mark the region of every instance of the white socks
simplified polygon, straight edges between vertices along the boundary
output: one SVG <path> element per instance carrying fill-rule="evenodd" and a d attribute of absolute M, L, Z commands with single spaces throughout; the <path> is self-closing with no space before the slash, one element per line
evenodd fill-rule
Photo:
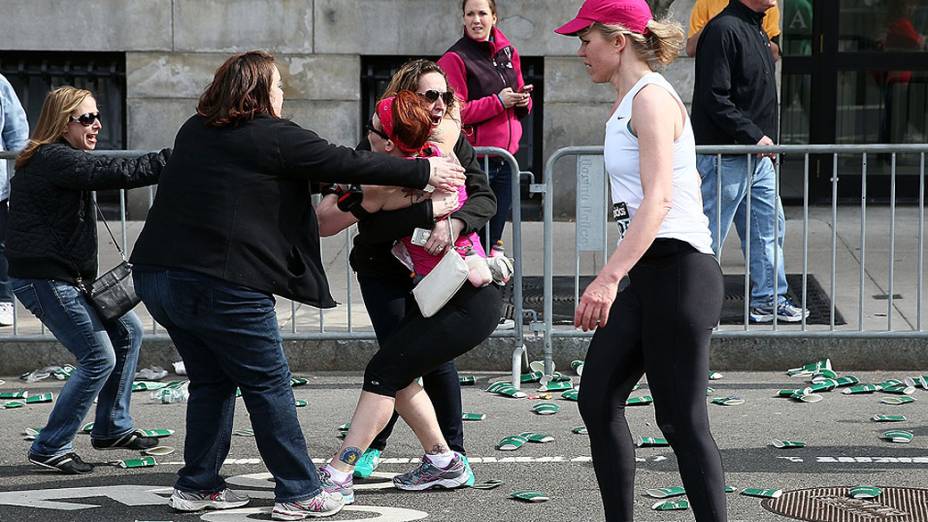
<path fill-rule="evenodd" d="M 443 469 L 447 468 L 450 464 L 454 457 L 454 451 L 448 451 L 448 452 L 436 454 L 427 454 L 426 456 L 431 463 L 435 466 L 439 468 Z"/>
<path fill-rule="evenodd" d="M 334 481 L 340 483 L 345 482 L 351 474 L 351 473 L 341 471 L 335 468 L 329 464 L 326 464 L 324 468 L 325 470 Z"/>

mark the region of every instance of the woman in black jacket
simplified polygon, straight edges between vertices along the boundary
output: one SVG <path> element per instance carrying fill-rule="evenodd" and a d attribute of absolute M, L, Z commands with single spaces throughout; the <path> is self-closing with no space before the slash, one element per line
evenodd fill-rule
<path fill-rule="evenodd" d="M 91 472 L 93 467 L 73 452 L 73 438 L 93 402 L 98 397 L 91 442 L 95 449 L 148 449 L 158 442 L 137 430 L 129 412 L 131 389 L 136 370 L 143 329 L 138 317 L 131 311 L 116 320 L 104 320 L 85 297 L 82 284 L 92 282 L 97 276 L 96 210 L 91 191 L 139 187 L 156 183 L 170 153 L 168 149 L 133 159 L 114 159 L 85 153 L 94 149 L 103 123 L 91 92 L 71 87 L 60 87 L 46 97 L 35 133 L 16 162 L 17 171 L 11 182 L 9 229 L 6 252 L 14 294 L 77 359 L 77 367 L 60 393 L 47 423 L 35 439 L 27 457 L 34 464 L 71 474 Z"/>
<path fill-rule="evenodd" d="M 276 316 L 274 294 L 322 308 L 334 307 L 320 257 L 318 227 L 310 196 L 310 182 L 372 182 L 383 185 L 457 187 L 464 181 L 463 169 L 441 158 L 411 161 L 335 146 L 280 116 L 283 100 L 280 75 L 270 53 L 254 51 L 232 56 L 219 69 L 199 101 L 197 112 L 180 128 L 175 141 L 175 152 L 162 177 L 157 195 L 132 257 L 137 292 L 156 320 L 166 328 L 184 360 L 190 381 L 184 461 L 170 503 L 180 512 L 243 506 L 249 499 L 228 490 L 219 472 L 230 446 L 236 386 L 240 388 L 251 417 L 257 446 L 276 483 L 273 519 L 290 520 L 335 514 L 344 505 L 340 495 L 328 493 L 309 457 L 298 420 Z"/>
<path fill-rule="evenodd" d="M 431 231 L 426 248 L 433 252 L 442 251 L 457 236 L 481 230 L 496 212 L 496 199 L 478 162 L 473 148 L 460 131 L 460 118 L 456 100 L 450 96 L 445 74 L 435 62 L 419 59 L 405 63 L 393 76 L 383 96 L 391 96 L 402 90 L 418 92 L 430 101 L 434 125 L 440 136 L 433 136 L 433 141 L 448 142 L 458 160 L 465 168 L 468 199 L 461 208 L 451 213 L 451 220 L 434 220 L 436 216 L 445 215 L 457 206 L 457 196 L 452 197 L 450 202 L 439 198 L 424 201 L 399 210 L 378 212 L 374 218 L 365 214 L 363 200 L 355 212 L 359 218 L 358 230 L 350 256 L 351 267 L 356 271 L 365 306 L 369 315 L 380 346 L 384 346 L 406 315 L 408 307 L 413 306 L 411 293 L 414 283 L 408 270 L 390 253 L 394 241 L 411 234 L 416 227 Z M 458 373 L 453 360 L 442 364 L 423 377 L 424 388 L 434 406 L 441 430 L 451 450 L 460 453 L 469 467 L 464 446 L 461 393 Z M 398 417 L 395 413 L 387 425 L 377 436 L 355 466 L 354 477 L 366 478 L 376 469 Z M 370 143 L 366 134 L 358 148 L 369 151 Z"/>

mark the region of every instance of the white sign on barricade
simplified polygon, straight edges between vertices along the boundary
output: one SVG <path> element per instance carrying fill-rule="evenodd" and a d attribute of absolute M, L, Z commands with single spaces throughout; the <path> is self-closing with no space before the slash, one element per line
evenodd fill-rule
<path fill-rule="evenodd" d="M 606 184 L 603 155 L 577 155 L 576 221 L 576 240 L 578 252 L 597 252 L 602 251 L 606 233 Z"/>

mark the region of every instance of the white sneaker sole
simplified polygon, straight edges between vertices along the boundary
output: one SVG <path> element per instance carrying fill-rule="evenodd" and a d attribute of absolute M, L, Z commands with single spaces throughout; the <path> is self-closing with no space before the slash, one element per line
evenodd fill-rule
<path fill-rule="evenodd" d="M 250 500 L 237 501 L 233 502 L 220 502 L 204 500 L 195 501 L 191 500 L 177 499 L 172 496 L 169 500 L 169 506 L 177 511 L 190 512 L 205 510 L 219 510 L 232 509 L 242 507 L 248 504 Z"/>
<path fill-rule="evenodd" d="M 398 489 L 409 491 L 420 491 L 435 488 L 456 489 L 466 486 L 470 474 L 465 474 L 453 479 L 442 479 L 428 483 L 416 485 L 407 485 L 394 482 L 394 486 Z"/>
<path fill-rule="evenodd" d="M 331 510 L 323 512 L 292 511 L 286 510 L 279 510 L 275 507 L 272 512 L 271 520 L 281 520 L 286 521 L 303 520 L 307 518 L 318 518 L 331 516 L 336 514 L 341 511 L 346 504 L 341 504 Z"/>

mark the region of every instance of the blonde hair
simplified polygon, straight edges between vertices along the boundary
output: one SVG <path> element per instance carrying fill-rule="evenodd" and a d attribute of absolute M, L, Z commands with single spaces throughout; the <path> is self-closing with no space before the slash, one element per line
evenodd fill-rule
<path fill-rule="evenodd" d="M 52 91 L 46 96 L 38 122 L 27 145 L 16 160 L 15 166 L 18 170 L 26 165 L 39 147 L 58 141 L 67 128 L 71 115 L 88 96 L 93 96 L 90 91 L 69 86 L 63 86 Z"/>
<path fill-rule="evenodd" d="M 677 58 L 684 47 L 686 38 L 683 29 L 679 24 L 668 19 L 656 20 L 652 19 L 646 24 L 647 34 L 636 33 L 619 24 L 609 24 L 595 23 L 588 29 L 582 32 L 581 35 L 595 29 L 607 40 L 611 40 L 621 34 L 627 37 L 631 42 L 636 55 L 646 62 L 652 71 L 657 71 L 667 66 Z"/>

